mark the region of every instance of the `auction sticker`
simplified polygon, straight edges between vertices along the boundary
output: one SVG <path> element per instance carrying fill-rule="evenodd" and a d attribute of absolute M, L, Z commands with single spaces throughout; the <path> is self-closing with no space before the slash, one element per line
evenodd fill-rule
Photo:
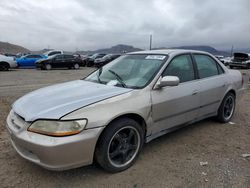
<path fill-rule="evenodd" d="M 145 57 L 145 59 L 152 60 L 161 60 L 165 59 L 166 56 L 162 55 L 149 55 Z"/>

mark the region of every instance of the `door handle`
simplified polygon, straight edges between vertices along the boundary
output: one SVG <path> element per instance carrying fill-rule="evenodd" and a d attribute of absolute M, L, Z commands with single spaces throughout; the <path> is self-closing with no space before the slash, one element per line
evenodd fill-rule
<path fill-rule="evenodd" d="M 197 95 L 198 94 L 198 90 L 194 90 L 192 94 L 193 95 Z"/>

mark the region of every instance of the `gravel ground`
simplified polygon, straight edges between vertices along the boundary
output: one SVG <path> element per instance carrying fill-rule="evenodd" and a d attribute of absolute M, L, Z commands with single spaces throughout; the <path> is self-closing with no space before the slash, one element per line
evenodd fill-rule
<path fill-rule="evenodd" d="M 250 158 L 244 158 L 241 154 L 250 154 L 250 88 L 248 82 L 248 76 L 250 71 L 244 70 L 247 90 L 245 94 L 237 106 L 235 115 L 231 123 L 222 124 L 210 119 L 200 122 L 161 137 L 145 145 L 139 158 L 135 164 L 129 169 L 123 172 L 115 174 L 111 174 L 104 171 L 96 164 L 89 166 L 61 172 L 48 171 L 20 157 L 11 146 L 5 127 L 5 120 L 10 109 L 11 104 L 19 97 L 30 91 L 52 84 L 82 78 L 94 70 L 90 68 L 83 68 L 79 70 L 58 70 L 48 71 L 26 70 L 14 70 L 6 72 L 0 72 L 0 181 L 0 187 L 104 187 L 188 187 L 192 188 L 197 187 L 243 187 L 250 188 Z M 205 166 L 200 165 L 200 162 L 208 162 Z"/>

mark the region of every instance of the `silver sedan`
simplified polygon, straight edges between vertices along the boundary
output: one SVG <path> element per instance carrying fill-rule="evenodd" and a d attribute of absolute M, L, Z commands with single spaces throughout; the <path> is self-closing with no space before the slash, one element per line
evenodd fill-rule
<path fill-rule="evenodd" d="M 126 54 L 97 70 L 84 79 L 55 85 L 40 89 L 23 96 L 14 103 L 7 119 L 7 126 L 13 146 L 20 155 L 28 160 L 51 170 L 63 170 L 91 164 L 94 159 L 107 171 L 116 172 L 129 168 L 136 160 L 144 144 L 162 135 L 179 128 L 209 117 L 215 117 L 222 123 L 229 122 L 234 113 L 236 102 L 244 91 L 242 74 L 236 70 L 229 70 L 213 56 L 205 52 L 185 50 L 156 50 L 154 51 L 145 51 Z"/>

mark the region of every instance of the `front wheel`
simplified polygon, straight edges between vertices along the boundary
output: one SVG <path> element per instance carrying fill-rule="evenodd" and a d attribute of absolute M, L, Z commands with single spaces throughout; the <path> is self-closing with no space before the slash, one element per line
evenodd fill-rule
<path fill-rule="evenodd" d="M 219 108 L 217 118 L 220 122 L 225 123 L 229 122 L 231 119 L 234 113 L 235 109 L 235 95 L 231 92 L 227 94 L 224 98 Z"/>
<path fill-rule="evenodd" d="M 49 64 L 46 64 L 45 66 L 46 70 L 51 70 L 52 68 L 53 67 Z"/>
<path fill-rule="evenodd" d="M 5 63 L 0 63 L 0 70 L 7 71 L 8 71 L 10 67 L 9 64 Z"/>
<path fill-rule="evenodd" d="M 246 69 L 250 69 L 250 64 L 247 64 Z"/>
<path fill-rule="evenodd" d="M 97 149 L 96 147 L 95 157 L 98 163 L 106 170 L 110 172 L 117 172 L 122 171 L 132 166 L 139 154 L 144 142 L 144 131 L 142 127 L 135 121 L 131 119 L 127 118 L 121 118 L 111 123 L 104 131 L 98 142 Z"/>

